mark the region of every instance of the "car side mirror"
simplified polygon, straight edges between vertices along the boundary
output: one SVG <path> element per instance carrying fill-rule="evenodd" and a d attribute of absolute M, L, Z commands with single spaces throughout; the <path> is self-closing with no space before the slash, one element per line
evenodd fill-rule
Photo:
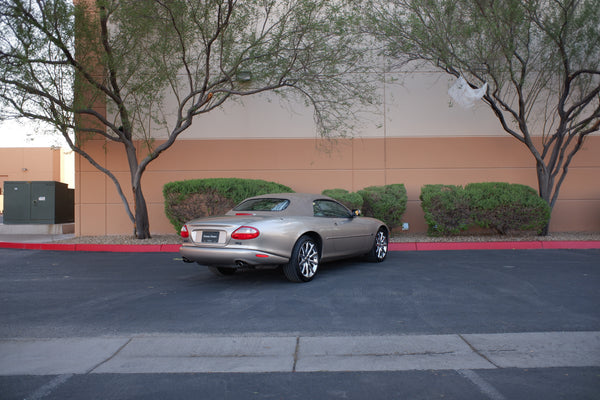
<path fill-rule="evenodd" d="M 352 216 L 355 217 L 361 216 L 361 210 L 359 209 L 355 209 L 353 210 L 352 211 Z"/>

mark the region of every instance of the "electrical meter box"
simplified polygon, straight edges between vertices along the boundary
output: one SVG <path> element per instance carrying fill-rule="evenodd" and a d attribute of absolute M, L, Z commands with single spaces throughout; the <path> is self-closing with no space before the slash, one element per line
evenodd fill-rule
<path fill-rule="evenodd" d="M 5 181 L 3 190 L 4 196 L 4 224 L 56 224 L 74 222 L 74 190 L 68 188 L 68 184 L 52 181 Z"/>

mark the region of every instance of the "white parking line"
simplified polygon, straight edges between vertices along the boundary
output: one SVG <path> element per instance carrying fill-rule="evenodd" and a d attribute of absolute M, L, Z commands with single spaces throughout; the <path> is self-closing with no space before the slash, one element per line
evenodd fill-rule
<path fill-rule="evenodd" d="M 470 381 L 484 394 L 491 400 L 505 400 L 505 397 L 500 393 L 491 385 L 486 381 L 479 376 L 475 371 L 469 370 L 459 370 L 458 373 Z"/>
<path fill-rule="evenodd" d="M 27 397 L 26 400 L 38 400 L 42 399 L 51 393 L 57 388 L 63 384 L 71 378 L 74 374 L 65 374 L 63 375 L 59 375 L 55 377 L 46 384 L 37 389 L 34 393 Z"/>

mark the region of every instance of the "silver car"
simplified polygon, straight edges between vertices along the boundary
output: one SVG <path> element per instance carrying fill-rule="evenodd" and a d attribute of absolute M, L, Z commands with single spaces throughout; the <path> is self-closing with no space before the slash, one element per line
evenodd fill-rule
<path fill-rule="evenodd" d="M 372 262 L 382 262 L 386 257 L 388 250 L 389 229 L 382 221 L 373 218 L 359 217 L 360 211 L 352 211 L 333 199 L 322 195 L 291 193 L 281 193 L 252 197 L 245 200 L 223 216 L 200 218 L 187 222 L 181 229 L 181 236 L 185 239 L 180 251 L 184 261 L 208 266 L 214 273 L 222 275 L 233 274 L 238 268 L 255 268 L 261 266 L 282 266 L 286 277 L 292 282 L 306 282 L 313 279 L 321 262 L 357 256 L 367 256 Z"/>

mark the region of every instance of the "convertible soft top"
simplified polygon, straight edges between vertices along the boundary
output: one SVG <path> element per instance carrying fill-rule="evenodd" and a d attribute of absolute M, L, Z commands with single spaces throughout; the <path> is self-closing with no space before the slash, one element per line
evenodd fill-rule
<path fill-rule="evenodd" d="M 279 199 L 286 199 L 290 201 L 289 205 L 286 209 L 279 211 L 267 211 L 267 213 L 277 213 L 277 215 L 286 216 L 313 216 L 313 202 L 316 200 L 320 200 L 324 199 L 329 200 L 334 200 L 327 196 L 323 195 L 304 193 L 275 193 L 273 194 L 269 194 L 256 196 L 243 200 L 248 201 L 254 199 L 268 198 Z M 236 215 L 236 211 L 231 210 L 226 215 Z"/>

